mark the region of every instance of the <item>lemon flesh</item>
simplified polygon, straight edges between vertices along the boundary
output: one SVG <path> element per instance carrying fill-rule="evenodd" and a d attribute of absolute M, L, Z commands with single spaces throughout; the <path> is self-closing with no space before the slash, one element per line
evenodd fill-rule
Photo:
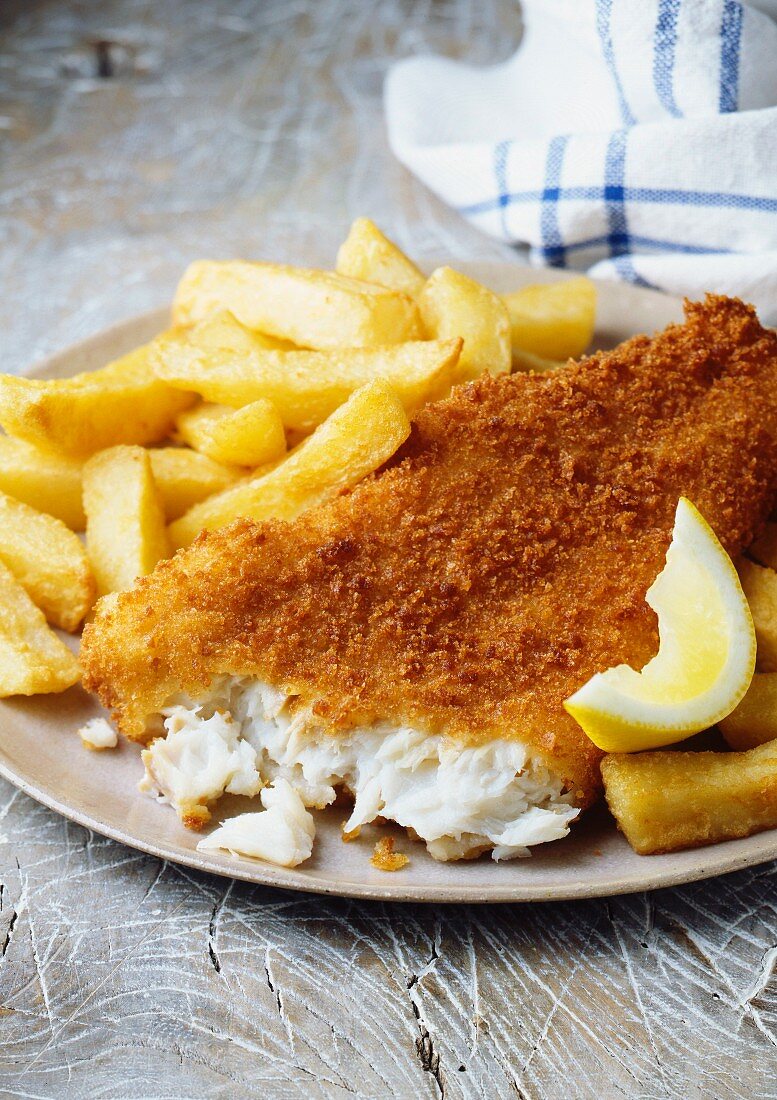
<path fill-rule="evenodd" d="M 756 643 L 752 617 L 735 568 L 707 522 L 691 502 L 680 497 L 665 566 L 646 594 L 646 603 L 657 613 L 660 644 L 658 652 L 639 672 L 624 664 L 596 674 L 563 704 L 597 746 L 607 752 L 637 752 L 676 743 L 712 725 L 730 713 L 744 696 L 755 669 Z"/>

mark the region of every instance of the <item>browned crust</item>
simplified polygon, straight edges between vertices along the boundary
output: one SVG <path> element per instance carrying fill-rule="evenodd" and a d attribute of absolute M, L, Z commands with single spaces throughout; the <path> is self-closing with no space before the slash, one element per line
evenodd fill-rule
<path fill-rule="evenodd" d="M 404 868 L 409 862 L 409 858 L 406 854 L 394 851 L 394 837 L 387 836 L 380 839 L 376 842 L 370 862 L 376 869 L 386 872 L 395 872 Z"/>
<path fill-rule="evenodd" d="M 128 737 L 143 737 L 144 720 L 176 689 L 199 694 L 218 673 L 255 675 L 302 696 L 333 729 L 377 717 L 479 742 L 498 736 L 528 741 L 567 780 L 582 804 L 599 793 L 599 753 L 563 709 L 562 701 L 594 673 L 622 660 L 639 667 L 655 652 L 658 634 L 643 595 L 663 565 L 678 497 L 684 493 L 699 507 L 733 555 L 749 543 L 773 506 L 777 479 L 777 336 L 760 328 L 753 310 L 736 300 L 709 296 L 704 304 L 687 304 L 687 321 L 649 340 L 644 335 L 550 375 L 483 378 L 420 412 L 407 442 L 385 470 L 361 483 L 355 490 L 289 524 L 240 522 L 199 540 L 114 602 L 106 601 L 85 633 L 82 654 L 86 685 L 111 709 Z"/>

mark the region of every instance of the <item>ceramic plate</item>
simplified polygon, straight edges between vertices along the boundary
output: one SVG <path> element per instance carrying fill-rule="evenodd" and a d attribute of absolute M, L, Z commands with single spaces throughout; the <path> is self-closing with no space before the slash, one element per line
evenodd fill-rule
<path fill-rule="evenodd" d="M 679 884 L 732 871 L 777 857 L 777 830 L 703 849 L 662 856 L 640 857 L 633 853 L 603 809 L 590 812 L 567 839 L 535 848 L 533 857 L 499 865 L 487 859 L 458 863 L 438 864 L 397 830 L 398 847 L 412 857 L 404 871 L 391 874 L 374 870 L 369 861 L 378 830 L 365 828 L 357 841 L 345 845 L 339 837 L 344 812 L 335 808 L 317 815 L 317 839 L 313 859 L 293 870 L 196 850 L 197 835 L 182 828 L 172 810 L 136 792 L 142 772 L 138 746 L 124 742 L 114 751 L 93 754 L 84 749 L 75 731 L 100 710 L 79 687 L 60 695 L 0 702 L 0 772 L 22 790 L 64 816 L 127 845 L 172 861 L 221 875 L 284 888 L 377 899 L 459 902 L 534 901 L 601 896 Z M 608 347 L 639 331 L 650 333 L 681 317 L 681 302 L 650 291 L 612 283 L 600 283 L 596 343 Z M 32 373 L 40 377 L 61 377 L 100 366 L 146 340 L 167 325 L 165 309 L 138 317 L 96 336 L 47 361 Z M 525 283 L 569 277 L 510 265 L 480 264 L 465 267 L 470 274 L 499 291 Z M 218 815 L 227 816 L 245 808 L 236 798 L 219 802 Z"/>

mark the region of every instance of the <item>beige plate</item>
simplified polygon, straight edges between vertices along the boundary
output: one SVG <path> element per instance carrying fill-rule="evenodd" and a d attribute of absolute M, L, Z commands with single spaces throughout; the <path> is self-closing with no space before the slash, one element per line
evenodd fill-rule
<path fill-rule="evenodd" d="M 372 868 L 369 859 L 378 830 L 365 829 L 360 840 L 344 845 L 338 831 L 345 814 L 335 808 L 317 816 L 316 855 L 301 868 L 290 870 L 255 861 L 196 852 L 197 836 L 181 827 L 171 809 L 137 793 L 136 786 L 142 770 L 137 746 L 123 743 L 114 751 L 90 754 L 81 745 L 75 731 L 99 710 L 78 687 L 62 695 L 0 703 L 0 772 L 27 793 L 55 811 L 98 832 L 143 851 L 202 870 L 274 886 L 356 897 L 429 901 L 467 901 L 544 900 L 599 896 L 679 884 L 727 872 L 777 857 L 777 831 L 698 850 L 664 856 L 640 857 L 633 853 L 603 809 L 591 812 L 566 840 L 536 848 L 532 858 L 499 865 L 487 859 L 466 863 L 436 863 L 397 831 L 398 847 L 411 855 L 409 867 L 392 875 Z M 607 347 L 638 331 L 651 332 L 680 317 L 680 302 L 653 292 L 615 284 L 600 283 L 596 342 Z M 143 342 L 166 325 L 166 312 L 161 310 L 128 321 L 54 357 L 33 373 L 55 378 L 95 368 Z M 468 272 L 500 291 L 522 284 L 566 276 L 511 265 L 467 265 Z M 232 799 L 219 805 L 220 813 L 235 813 L 240 801 Z"/>

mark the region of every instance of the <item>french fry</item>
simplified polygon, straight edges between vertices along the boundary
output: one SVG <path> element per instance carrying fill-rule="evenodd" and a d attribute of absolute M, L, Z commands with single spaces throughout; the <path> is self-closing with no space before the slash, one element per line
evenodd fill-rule
<path fill-rule="evenodd" d="M 592 340 L 596 314 L 596 287 L 590 279 L 581 277 L 547 284 L 526 286 L 502 296 L 509 313 L 513 351 L 521 350 L 548 359 L 565 361 L 582 355 Z"/>
<path fill-rule="evenodd" d="M 169 433 L 176 415 L 194 402 L 194 396 L 167 385 L 156 376 L 149 365 L 148 346 L 143 346 L 102 370 L 61 380 L 39 380 L 0 375 L 0 424 L 9 435 L 17 436 L 39 446 L 73 456 L 87 456 L 107 447 L 121 443 L 147 443 L 161 440 Z"/>
<path fill-rule="evenodd" d="M 511 367 L 510 325 L 506 307 L 497 295 L 468 277 L 448 267 L 442 267 L 435 270 L 426 283 L 418 300 L 424 324 L 429 336 L 440 340 L 461 337 L 464 341 L 455 381 L 465 381 L 473 379 L 484 373 L 497 374 L 509 372 Z"/>
<path fill-rule="evenodd" d="M 386 461 L 409 435 L 410 425 L 402 404 L 389 386 L 377 379 L 358 390 L 283 461 L 269 471 L 241 483 L 195 506 L 169 528 L 171 544 L 176 548 L 190 544 L 202 529 L 212 530 L 245 516 L 260 521 L 271 519 L 291 520 L 310 507 L 355 484 Z"/>
<path fill-rule="evenodd" d="M 441 341 L 420 341 L 373 349 L 347 348 L 334 351 L 266 351 L 240 352 L 196 347 L 186 334 L 159 338 L 154 363 L 158 376 L 171 385 L 199 393 L 206 401 L 239 407 L 265 396 L 277 407 L 286 428 L 307 433 L 322 422 L 358 388 L 377 377 L 387 381 L 410 413 L 422 404 L 447 392 L 454 378 L 462 344 L 458 338 Z"/>
<path fill-rule="evenodd" d="M 164 516 L 154 481 L 149 453 L 141 447 L 117 446 L 105 450 L 92 457 L 85 465 L 83 479 L 87 550 L 91 561 L 100 595 L 130 588 L 136 579 L 151 572 L 159 560 L 169 555 Z"/>
<path fill-rule="evenodd" d="M 422 291 L 426 278 L 406 255 L 382 233 L 370 219 L 362 217 L 353 221 L 348 235 L 338 251 L 336 269 L 338 274 L 379 284 L 402 292 L 414 298 Z"/>
<path fill-rule="evenodd" d="M 156 486 L 165 516 L 168 521 L 176 520 L 195 504 L 235 483 L 239 478 L 246 475 L 243 469 L 223 465 L 194 450 L 182 447 L 163 447 L 150 449 L 148 453 Z"/>
<path fill-rule="evenodd" d="M 396 343 L 419 338 L 422 331 L 417 307 L 408 295 L 369 283 L 328 272 L 267 263 L 198 261 L 188 267 L 177 289 L 173 307 L 174 322 L 179 325 L 191 324 L 219 311 L 228 310 L 245 326 L 308 348 L 367 347 Z"/>
<path fill-rule="evenodd" d="M 746 694 L 734 711 L 717 724 L 730 748 L 737 750 L 746 750 L 777 738 L 777 673 L 762 673 L 756 672 Z"/>
<path fill-rule="evenodd" d="M 171 330 L 175 333 L 181 331 L 187 333 L 192 344 L 203 349 L 222 349 L 240 353 L 265 350 L 292 350 L 297 346 L 289 341 L 270 336 L 243 326 L 228 310 L 207 316 L 186 330 Z"/>
<path fill-rule="evenodd" d="M 541 356 L 512 347 L 512 368 L 514 372 L 523 371 L 534 373 L 547 373 L 565 366 L 567 361 L 548 359 Z"/>
<path fill-rule="evenodd" d="M 47 451 L 18 438 L 0 435 L 0 490 L 17 499 L 43 512 L 58 518 L 74 531 L 82 531 L 85 521 L 82 502 L 82 462 L 77 459 Z"/>
<path fill-rule="evenodd" d="M 706 845 L 746 836 L 777 826 L 777 740 L 746 751 L 733 753 L 660 751 L 637 754 L 610 754 L 601 764 L 608 804 L 620 828 L 635 851 L 644 855 Z"/>
<path fill-rule="evenodd" d="M 11 573 L 53 625 L 69 631 L 76 629 L 94 602 L 96 591 L 91 569 L 81 541 L 61 520 L 39 511 L 0 492 L 0 560 Z"/>
<path fill-rule="evenodd" d="M 64 691 L 78 681 L 80 674 L 77 660 L 60 638 L 48 627 L 43 613 L 32 601 L 27 593 L 5 566 L 0 563 L 0 697 L 19 695 L 32 695 Z"/>
<path fill-rule="evenodd" d="M 204 403 L 179 415 L 176 421 L 176 433 L 178 438 L 215 461 L 228 465 L 241 465 L 245 467 L 257 467 L 274 461 L 285 453 L 286 443 L 283 423 L 275 405 L 264 397 L 238 409 L 216 404 Z"/>
<path fill-rule="evenodd" d="M 748 553 L 760 563 L 772 569 L 777 569 L 777 523 L 771 522 L 766 525 L 762 536 L 751 544 Z"/>
<path fill-rule="evenodd" d="M 759 670 L 771 672 L 777 671 L 777 572 L 744 559 L 739 565 L 738 569 L 743 590 L 751 610 L 757 640 L 757 661 Z"/>

